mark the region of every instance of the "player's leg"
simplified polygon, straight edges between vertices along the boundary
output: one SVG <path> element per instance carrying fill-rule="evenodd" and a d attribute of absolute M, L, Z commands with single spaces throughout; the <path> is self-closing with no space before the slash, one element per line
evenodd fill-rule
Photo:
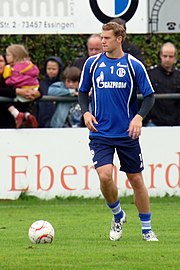
<path fill-rule="evenodd" d="M 112 175 L 113 175 L 113 159 L 115 150 L 113 146 L 112 145 L 110 140 L 106 138 L 98 138 L 94 137 L 96 138 L 91 138 L 90 141 L 89 145 L 92 156 L 93 163 L 96 170 L 98 174 L 100 182 L 100 188 L 104 197 L 108 203 L 112 204 L 113 203 L 118 200 L 118 191 L 116 186 L 114 183 Z"/>
<path fill-rule="evenodd" d="M 112 173 L 113 175 L 113 166 L 112 164 L 109 164 L 96 168 L 100 181 L 100 188 L 103 195 L 106 201 L 107 205 L 111 210 L 114 217 L 111 223 L 110 238 L 110 240 L 116 241 L 120 239 L 122 235 L 122 226 L 125 221 L 126 223 L 126 217 L 125 213 L 122 209 L 120 204 L 120 200 L 118 198 L 118 190 L 113 180 Z"/>
<path fill-rule="evenodd" d="M 134 202 L 140 214 L 141 213 L 149 213 L 150 211 L 150 207 L 149 198 L 148 194 L 147 189 L 144 183 L 142 174 L 141 172 L 139 173 L 132 173 L 134 174 L 127 173 L 127 177 L 128 179 L 129 180 L 134 192 Z"/>
<path fill-rule="evenodd" d="M 114 182 L 112 177 L 113 173 L 113 159 L 115 150 L 112 144 L 112 140 L 105 138 L 92 138 L 89 145 L 93 157 L 93 161 L 94 165 L 99 177 L 100 183 L 100 188 L 103 195 L 106 201 L 107 205 L 111 210 L 113 215 L 114 215 L 114 219 L 113 220 L 114 224 L 113 228 L 116 227 L 115 229 L 114 236 L 111 235 L 113 233 L 110 233 L 110 238 L 112 240 L 119 240 L 121 236 L 122 233 L 121 228 L 122 224 L 125 220 L 125 216 L 124 212 L 121 208 L 119 199 L 118 198 L 118 191 L 117 187 Z"/>
<path fill-rule="evenodd" d="M 96 170 L 98 174 L 100 182 L 100 188 L 103 195 L 107 202 L 107 203 L 112 204 L 118 200 L 118 191 L 117 187 L 114 182 L 112 177 L 113 171 L 113 166 L 112 164 L 109 164 L 96 168 Z"/>
<path fill-rule="evenodd" d="M 139 213 L 139 217 L 141 221 L 142 225 L 142 229 L 143 239 L 151 241 L 157 241 L 157 239 L 151 229 L 151 218 L 149 198 L 148 192 L 146 187 L 144 183 L 143 177 L 141 171 L 144 169 L 143 164 L 143 160 L 139 143 L 139 140 L 133 140 L 130 138 L 125 138 L 127 139 L 123 139 L 118 142 L 117 152 L 120 159 L 121 165 L 121 170 L 125 172 L 127 172 L 126 173 L 134 192 L 134 201 Z"/>
<path fill-rule="evenodd" d="M 151 228 L 151 216 L 149 199 L 148 192 L 146 187 L 144 183 L 142 173 L 137 173 L 131 174 L 127 173 L 127 176 L 133 189 L 134 193 L 134 201 L 139 213 L 139 217 L 141 221 L 142 225 L 142 229 L 143 239 L 147 241 L 158 241 L 158 240 Z"/>

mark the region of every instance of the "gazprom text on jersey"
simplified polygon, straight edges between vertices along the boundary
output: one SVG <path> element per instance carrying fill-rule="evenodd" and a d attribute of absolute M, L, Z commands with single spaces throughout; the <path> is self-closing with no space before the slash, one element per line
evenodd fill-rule
<path fill-rule="evenodd" d="M 128 83 L 125 82 L 118 82 L 110 81 L 104 82 L 100 81 L 98 84 L 98 88 L 126 88 L 126 84 Z"/>

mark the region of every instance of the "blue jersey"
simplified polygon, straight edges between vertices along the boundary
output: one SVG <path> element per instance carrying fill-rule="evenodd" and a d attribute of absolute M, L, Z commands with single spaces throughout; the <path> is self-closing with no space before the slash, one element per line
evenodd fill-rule
<path fill-rule="evenodd" d="M 112 138 L 128 137 L 129 136 L 127 131 L 129 127 L 130 122 L 137 113 L 138 112 L 137 93 L 137 89 L 141 92 L 144 97 L 153 93 L 154 91 L 144 65 L 138 60 L 129 54 L 126 54 L 121 58 L 116 59 L 108 58 L 104 52 L 102 54 L 93 56 L 87 59 L 83 68 L 79 87 L 79 91 L 88 92 L 92 89 L 92 113 L 95 117 L 98 123 L 99 124 L 94 124 L 98 132 L 94 132 L 90 131 L 90 136 L 100 136 Z"/>

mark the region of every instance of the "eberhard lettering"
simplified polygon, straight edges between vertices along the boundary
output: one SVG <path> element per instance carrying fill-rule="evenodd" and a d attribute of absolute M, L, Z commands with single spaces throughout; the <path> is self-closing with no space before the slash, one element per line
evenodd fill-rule
<path fill-rule="evenodd" d="M 84 192 L 92 190 L 96 191 L 92 185 L 92 176 L 95 182 L 92 172 L 95 170 L 93 166 L 88 164 L 84 165 L 80 164 L 77 166 L 73 164 L 69 165 L 64 164 L 62 167 L 54 167 L 50 164 L 43 163 L 44 157 L 43 159 L 42 154 L 28 155 L 29 154 L 20 156 L 9 155 L 10 162 L 8 164 L 11 166 L 7 169 L 9 170 L 11 178 L 7 178 L 9 182 L 8 187 L 8 192 L 24 191 L 30 191 L 31 189 L 37 192 L 41 190 L 45 192 L 49 192 L 55 190 L 57 191 L 57 184 L 61 186 L 61 192 L 64 190 L 70 191 L 74 190 L 74 191 L 78 190 L 83 191 L 81 194 L 82 196 Z M 177 160 L 166 164 L 162 162 L 148 164 L 149 169 L 149 173 L 147 186 L 150 191 L 157 189 L 156 193 L 160 191 L 163 187 L 167 195 L 167 189 L 174 191 L 174 195 L 179 194 L 180 182 L 180 152 L 176 152 Z M 132 186 L 130 186 L 128 179 L 124 179 L 124 184 L 119 180 L 118 169 L 118 165 L 114 165 L 114 180 L 118 188 L 122 190 L 123 186 L 125 186 L 124 194 L 126 194 L 127 190 L 132 190 Z M 76 181 L 72 181 L 77 177 L 82 180 L 78 182 L 78 186 Z M 30 173 L 32 170 L 35 174 L 33 179 L 30 174 Z M 159 171 L 162 171 L 162 176 L 160 177 Z M 67 181 L 70 176 L 71 181 Z M 2 177 L 1 182 L 5 181 Z M 17 163 L 22 160 L 24 162 Z M 1 189 L 5 187 L 2 185 Z M 7 192 L 5 189 L 4 192 Z M 17 176 L 21 175 L 21 177 Z M 98 180 L 97 183 L 98 186 Z"/>
<path fill-rule="evenodd" d="M 40 17 L 42 14 L 48 17 L 52 16 L 57 17 L 61 14 L 63 14 L 63 16 L 68 16 L 69 14 L 69 9 L 71 14 L 72 12 L 72 6 L 70 8 L 69 5 L 74 5 L 72 1 L 64 0 L 13 0 L 1 0 L 0 17 L 3 17 L 7 15 L 13 18 L 16 14 L 17 15 L 21 17 L 32 16 Z"/>

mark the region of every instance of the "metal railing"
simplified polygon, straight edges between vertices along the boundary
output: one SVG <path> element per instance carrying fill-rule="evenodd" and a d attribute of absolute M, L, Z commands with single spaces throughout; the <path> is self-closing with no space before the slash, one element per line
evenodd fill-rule
<path fill-rule="evenodd" d="M 71 102 L 78 101 L 78 97 L 74 96 L 63 96 L 59 97 L 55 96 L 46 96 L 46 95 L 37 100 L 39 101 L 46 102 L 52 101 L 61 102 Z M 166 94 L 154 94 L 156 100 L 157 99 L 180 99 L 180 93 L 171 93 Z M 5 102 L 14 101 L 14 99 L 0 96 L 0 102 Z M 140 100 L 144 97 L 140 94 L 138 94 L 137 97 Z"/>

